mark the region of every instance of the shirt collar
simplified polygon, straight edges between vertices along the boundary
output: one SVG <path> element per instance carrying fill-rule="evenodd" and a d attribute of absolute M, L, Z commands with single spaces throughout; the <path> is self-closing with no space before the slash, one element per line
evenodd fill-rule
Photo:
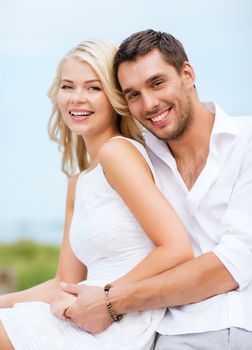
<path fill-rule="evenodd" d="M 215 114 L 215 118 L 213 128 L 211 133 L 210 142 L 210 152 L 212 152 L 215 156 L 220 157 L 221 157 L 222 149 L 222 145 L 223 137 L 218 137 L 221 135 L 225 135 L 225 139 L 233 140 L 235 137 L 239 132 L 239 128 L 232 117 L 231 117 L 226 113 L 216 104 L 210 102 L 206 102 L 208 103 L 205 103 L 206 108 L 207 108 Z"/>
<path fill-rule="evenodd" d="M 211 135 L 212 136 L 219 134 L 225 133 L 226 134 L 237 135 L 239 131 L 239 129 L 237 125 L 231 117 L 226 113 L 216 104 L 207 102 L 206 104 L 205 102 L 205 106 L 215 114 L 215 119 L 213 129 Z"/>
<path fill-rule="evenodd" d="M 166 163 L 175 171 L 177 167 L 176 162 L 170 151 L 170 150 L 166 142 L 157 138 L 156 136 L 146 129 L 144 129 L 143 132 L 143 136 L 145 140 L 146 147 L 150 150 Z"/>

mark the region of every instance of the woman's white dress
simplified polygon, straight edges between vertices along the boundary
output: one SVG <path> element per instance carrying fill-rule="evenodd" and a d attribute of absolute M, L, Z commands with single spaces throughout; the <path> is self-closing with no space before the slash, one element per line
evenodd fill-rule
<path fill-rule="evenodd" d="M 153 246 L 132 214 L 117 193 L 107 182 L 101 166 L 99 164 L 92 171 L 81 173 L 77 181 L 75 205 L 70 234 L 70 241 L 74 253 L 88 268 L 87 284 L 92 285 L 103 286 L 124 275 L 138 263 L 152 250 Z M 57 349 L 64 350 L 94 350 L 143 350 L 150 349 L 157 328 L 164 314 L 164 309 L 130 313 L 124 316 L 120 322 L 115 322 L 105 331 L 97 335 L 92 335 L 77 327 L 69 320 L 63 321 L 52 314 L 48 304 L 43 302 L 16 303 L 13 308 L 0 309 L 0 318 L 15 349 L 20 350 L 53 350 Z M 153 173 L 156 183 L 158 181 L 147 154 L 143 146 L 135 141 L 127 139 L 136 146 L 148 163 Z"/>

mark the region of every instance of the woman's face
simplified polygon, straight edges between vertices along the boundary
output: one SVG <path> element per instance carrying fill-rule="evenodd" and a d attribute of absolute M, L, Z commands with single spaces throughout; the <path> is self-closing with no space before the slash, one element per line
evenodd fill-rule
<path fill-rule="evenodd" d="M 57 96 L 57 103 L 63 119 L 70 130 L 78 135 L 85 137 L 95 136 L 95 135 L 115 129 L 116 121 L 116 113 L 112 107 L 106 95 L 100 80 L 93 68 L 86 62 L 81 61 L 75 58 L 70 58 L 63 62 L 62 72 L 59 90 Z"/>

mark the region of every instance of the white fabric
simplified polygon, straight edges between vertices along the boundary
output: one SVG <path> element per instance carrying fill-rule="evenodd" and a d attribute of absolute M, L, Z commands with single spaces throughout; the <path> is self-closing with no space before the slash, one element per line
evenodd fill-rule
<path fill-rule="evenodd" d="M 162 191 L 173 206 L 182 220 L 190 236 L 196 256 L 211 251 L 218 257 L 230 272 L 239 285 L 239 289 L 222 295 L 216 296 L 204 301 L 189 305 L 169 309 L 158 330 L 162 334 L 177 334 L 201 332 L 223 329 L 229 327 L 239 327 L 252 331 L 252 176 L 252 117 L 230 117 L 217 106 L 210 106 L 215 108 L 215 120 L 210 141 L 210 149 L 207 163 L 190 191 L 186 187 L 176 167 L 176 163 L 165 142 L 159 140 L 147 130 L 145 136 L 149 155 L 160 181 Z"/>
<path fill-rule="evenodd" d="M 106 181 L 102 167 L 99 165 L 90 172 L 80 174 L 77 182 L 75 206 L 70 235 L 71 245 L 74 252 L 79 259 L 88 266 L 88 279 L 85 283 L 102 286 L 120 277 L 131 269 L 153 249 L 153 245 L 147 237 L 132 214 L 118 195 Z M 53 350 L 58 349 L 63 350 L 100 349 L 111 350 L 145 350 L 150 348 L 154 340 L 155 332 L 166 310 L 164 309 L 126 314 L 120 322 L 116 322 L 104 332 L 98 335 L 94 336 L 76 327 L 69 321 L 63 321 L 51 314 L 48 304 L 40 302 L 31 302 L 29 303 L 17 303 L 13 309 L 0 309 L 0 317 L 16 350 Z M 144 156 L 150 167 L 151 165 L 144 147 L 135 141 L 131 141 Z"/>

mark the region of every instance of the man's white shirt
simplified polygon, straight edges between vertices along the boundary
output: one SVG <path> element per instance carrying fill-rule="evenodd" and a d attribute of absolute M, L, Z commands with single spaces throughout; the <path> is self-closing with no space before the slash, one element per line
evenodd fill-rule
<path fill-rule="evenodd" d="M 144 132 L 148 152 L 158 177 L 162 191 L 175 209 L 185 226 L 192 242 L 195 256 L 211 251 L 221 260 L 239 285 L 239 289 L 207 299 L 201 302 L 169 309 L 159 327 L 158 331 L 162 334 L 173 334 L 194 333 L 217 330 L 232 327 L 239 327 L 252 331 L 252 117 L 230 117 L 215 104 L 215 119 L 210 141 L 210 146 L 208 158 L 204 168 L 189 192 L 177 168 L 176 163 L 166 143 L 158 139 L 148 131 Z"/>

